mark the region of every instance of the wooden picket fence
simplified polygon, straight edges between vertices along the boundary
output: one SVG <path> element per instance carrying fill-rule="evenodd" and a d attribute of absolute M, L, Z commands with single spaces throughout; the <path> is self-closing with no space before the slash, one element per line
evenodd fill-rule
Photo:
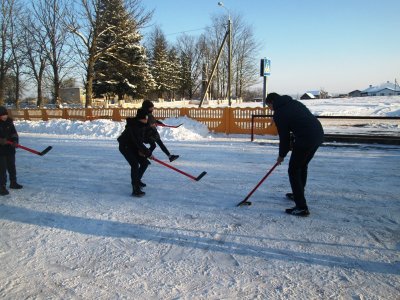
<path fill-rule="evenodd" d="M 267 108 L 234 108 L 230 107 L 216 108 L 187 108 L 154 108 L 153 115 L 158 119 L 175 118 L 184 116 L 198 121 L 208 126 L 209 130 L 214 132 L 230 134 L 251 134 L 251 127 L 252 115 L 270 115 L 273 113 Z M 122 121 L 129 117 L 135 117 L 137 108 L 61 108 L 59 109 L 9 109 L 9 115 L 15 120 L 27 120 L 36 121 L 41 120 L 46 121 L 54 119 L 64 119 L 86 121 L 90 121 L 98 119 L 107 119 L 115 121 Z M 272 118 L 269 117 L 265 118 L 257 118 L 254 122 L 254 134 L 262 134 L 276 135 L 277 131 L 276 127 L 273 123 Z"/>

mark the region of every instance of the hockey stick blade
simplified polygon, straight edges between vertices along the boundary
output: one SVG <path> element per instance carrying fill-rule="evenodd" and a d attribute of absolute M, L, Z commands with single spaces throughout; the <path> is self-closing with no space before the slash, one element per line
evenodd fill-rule
<path fill-rule="evenodd" d="M 195 177 L 195 181 L 198 181 L 208 173 L 205 171 L 203 171 L 196 179 Z"/>
<path fill-rule="evenodd" d="M 259 182 L 247 196 L 242 201 L 237 204 L 237 206 L 247 205 L 251 205 L 251 202 L 249 201 L 247 201 L 251 196 L 257 189 L 265 180 L 272 172 L 272 171 L 281 163 L 277 161 L 274 165 L 267 173 Z"/>
<path fill-rule="evenodd" d="M 52 149 L 52 146 L 48 146 L 48 147 L 38 154 L 41 156 L 43 156 L 44 155 Z"/>
<path fill-rule="evenodd" d="M 246 201 L 242 201 L 237 204 L 237 206 L 248 206 L 252 205 L 252 202 L 245 200 Z"/>
<path fill-rule="evenodd" d="M 173 125 L 161 124 L 157 124 L 157 126 L 169 128 L 177 128 L 183 125 L 183 123 L 182 123 L 178 125 Z"/>

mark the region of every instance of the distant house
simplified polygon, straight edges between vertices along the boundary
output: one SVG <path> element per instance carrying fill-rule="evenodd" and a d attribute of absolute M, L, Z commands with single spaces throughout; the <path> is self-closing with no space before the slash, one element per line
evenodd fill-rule
<path fill-rule="evenodd" d="M 317 99 L 312 93 L 308 92 L 307 92 L 301 96 L 300 99 L 303 100 Z"/>
<path fill-rule="evenodd" d="M 308 91 L 299 98 L 305 100 L 310 99 L 322 99 L 331 98 L 332 96 L 332 95 L 322 89 L 320 90 Z"/>
<path fill-rule="evenodd" d="M 387 96 L 400 95 L 400 88 L 397 84 L 393 84 L 388 81 L 388 82 L 379 86 L 374 86 L 370 85 L 366 90 L 361 91 L 361 96 Z"/>
<path fill-rule="evenodd" d="M 347 95 L 350 97 L 360 97 L 362 96 L 362 92 L 359 90 L 355 90 L 351 92 Z"/>
<path fill-rule="evenodd" d="M 77 104 L 84 104 L 85 99 L 84 90 L 84 89 L 77 87 L 72 87 L 70 88 L 61 88 L 60 91 L 60 97 L 62 102 L 72 104 L 72 103 Z"/>
<path fill-rule="evenodd" d="M 400 90 L 395 91 L 394 89 L 390 88 L 386 88 L 382 89 L 378 91 L 377 91 L 376 95 L 379 96 L 387 96 L 400 95 Z"/>

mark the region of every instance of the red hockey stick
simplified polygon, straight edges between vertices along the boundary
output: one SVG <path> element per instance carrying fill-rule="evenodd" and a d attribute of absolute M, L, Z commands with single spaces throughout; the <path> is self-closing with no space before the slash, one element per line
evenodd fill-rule
<path fill-rule="evenodd" d="M 199 181 L 202 177 L 206 175 L 206 173 L 204 170 L 199 176 L 195 177 L 174 167 L 154 157 L 151 159 L 169 168 L 186 176 L 196 181 Z"/>
<path fill-rule="evenodd" d="M 247 205 L 251 205 L 251 202 L 247 201 L 251 196 L 257 189 L 265 180 L 272 172 L 280 163 L 281 162 L 276 162 L 275 164 L 268 172 L 260 181 L 246 197 L 246 198 L 237 204 L 237 206 Z"/>
<path fill-rule="evenodd" d="M 181 126 L 182 125 L 184 124 L 182 123 L 180 124 L 175 126 L 175 125 L 160 124 L 158 122 L 156 125 L 161 127 L 172 128 L 177 128 Z"/>
<path fill-rule="evenodd" d="M 12 145 L 13 145 L 18 148 L 20 148 L 27 151 L 38 155 L 41 156 L 45 155 L 48 152 L 52 149 L 52 146 L 48 146 L 47 148 L 40 152 L 21 145 L 19 144 L 14 143 L 10 141 L 8 141 L 5 143 Z"/>

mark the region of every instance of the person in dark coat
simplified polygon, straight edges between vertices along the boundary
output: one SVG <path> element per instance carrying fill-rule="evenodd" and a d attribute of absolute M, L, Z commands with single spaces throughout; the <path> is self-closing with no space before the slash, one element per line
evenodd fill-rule
<path fill-rule="evenodd" d="M 141 180 L 149 164 L 150 164 L 147 158 L 152 158 L 151 152 L 144 144 L 144 136 L 147 125 L 147 113 L 142 109 L 138 109 L 137 114 L 135 118 L 127 118 L 125 128 L 121 135 L 117 139 L 119 143 L 119 150 L 131 166 L 131 182 L 133 189 L 132 196 L 139 197 L 146 195 L 140 188 L 147 186 Z"/>
<path fill-rule="evenodd" d="M 170 161 L 171 162 L 179 158 L 179 155 L 172 155 L 162 141 L 157 129 L 157 124 L 161 125 L 165 125 L 163 123 L 155 118 L 152 113 L 154 109 L 154 104 L 149 100 L 144 100 L 142 104 L 142 109 L 143 109 L 147 112 L 148 116 L 148 128 L 146 131 L 145 138 L 145 142 L 150 144 L 150 151 L 152 152 L 156 148 L 156 144 L 158 144 L 160 148 L 168 157 Z"/>
<path fill-rule="evenodd" d="M 0 195 L 3 196 L 9 194 L 9 192 L 6 187 L 7 179 L 7 171 L 9 175 L 10 185 L 10 189 L 20 189 L 24 187 L 17 183 L 16 172 L 15 157 L 16 151 L 15 146 L 18 142 L 18 135 L 16 130 L 12 119 L 8 117 L 8 113 L 6 108 L 0 105 Z M 10 144 L 6 142 L 12 142 Z"/>
<path fill-rule="evenodd" d="M 266 104 L 273 109 L 274 113 L 273 119 L 277 127 L 279 136 L 279 155 L 277 159 L 277 163 L 282 163 L 288 152 L 292 149 L 292 153 L 290 158 L 288 171 L 290 184 L 293 191 L 285 196 L 295 201 L 296 206 L 285 210 L 287 214 L 302 216 L 309 216 L 309 211 L 304 193 L 307 180 L 308 165 L 319 147 L 323 143 L 324 132 L 321 124 L 317 118 L 311 113 L 305 105 L 298 101 L 294 100 L 289 96 L 281 96 L 276 93 L 269 93 L 266 99 Z M 290 139 L 292 134 L 293 140 Z"/>

